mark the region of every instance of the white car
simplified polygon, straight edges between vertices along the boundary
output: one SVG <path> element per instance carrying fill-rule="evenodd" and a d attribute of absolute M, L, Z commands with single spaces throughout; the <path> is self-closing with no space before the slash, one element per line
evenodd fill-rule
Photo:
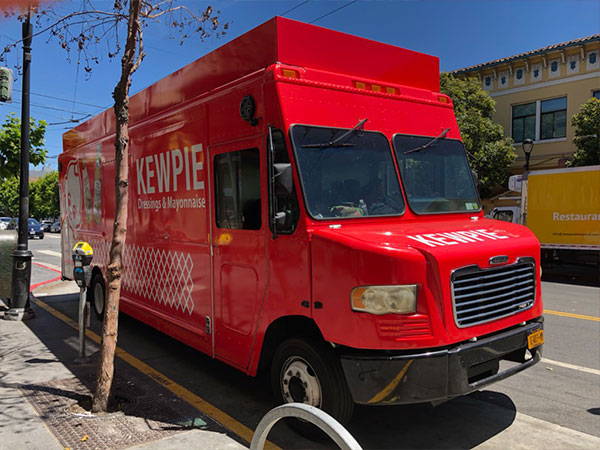
<path fill-rule="evenodd" d="M 11 220 L 11 218 L 9 217 L 0 217 L 0 230 L 4 230 L 8 229 L 8 226 Z"/>

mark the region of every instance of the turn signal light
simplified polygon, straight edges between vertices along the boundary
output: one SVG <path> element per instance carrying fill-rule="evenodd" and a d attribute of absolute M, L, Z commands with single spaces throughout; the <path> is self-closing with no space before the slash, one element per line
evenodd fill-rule
<path fill-rule="evenodd" d="M 299 78 L 299 74 L 297 71 L 290 69 L 282 69 L 282 75 L 286 77 L 293 78 Z"/>

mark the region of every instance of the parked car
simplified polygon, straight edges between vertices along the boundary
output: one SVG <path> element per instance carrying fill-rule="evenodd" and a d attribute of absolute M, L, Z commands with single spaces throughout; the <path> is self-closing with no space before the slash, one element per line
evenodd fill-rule
<path fill-rule="evenodd" d="M 36 237 L 40 239 L 44 239 L 44 231 L 43 231 L 40 223 L 34 218 L 28 218 L 28 228 L 27 226 L 28 233 L 28 237 L 32 239 Z M 8 229 L 13 229 L 18 230 L 18 218 L 12 218 L 8 226 Z"/>
<path fill-rule="evenodd" d="M 60 233 L 61 231 L 61 226 L 60 221 L 55 221 L 50 227 L 49 231 L 53 233 Z"/>
<path fill-rule="evenodd" d="M 4 230 L 8 229 L 8 227 L 11 221 L 11 218 L 9 217 L 0 217 L 0 230 Z"/>
<path fill-rule="evenodd" d="M 42 220 L 41 225 L 42 230 L 45 232 L 49 232 L 51 227 L 54 222 L 53 220 L 45 219 L 47 220 Z"/>
<path fill-rule="evenodd" d="M 44 232 L 41 225 L 37 220 L 33 218 L 29 218 L 28 221 L 28 232 L 29 238 L 33 238 L 38 237 L 39 239 L 43 239 L 44 237 Z"/>
<path fill-rule="evenodd" d="M 39 238 L 40 239 L 44 239 L 44 230 L 42 230 L 42 226 L 37 220 L 31 217 L 27 221 L 27 232 L 29 239 Z M 16 218 L 11 219 L 8 225 L 9 230 L 19 230 L 19 217 L 14 217 Z"/>

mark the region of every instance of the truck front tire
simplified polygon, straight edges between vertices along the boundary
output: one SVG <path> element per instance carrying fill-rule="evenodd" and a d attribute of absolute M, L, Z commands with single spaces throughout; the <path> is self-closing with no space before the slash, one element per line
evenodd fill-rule
<path fill-rule="evenodd" d="M 349 421 L 352 415 L 354 404 L 347 386 L 339 361 L 332 348 L 325 343 L 314 340 L 306 340 L 293 338 L 282 342 L 275 352 L 271 368 L 271 384 L 276 399 L 281 403 L 297 402 L 309 404 L 322 409 L 344 425 Z M 310 438 L 319 437 L 316 426 L 297 419 L 291 419 L 286 422 L 298 432 Z"/>

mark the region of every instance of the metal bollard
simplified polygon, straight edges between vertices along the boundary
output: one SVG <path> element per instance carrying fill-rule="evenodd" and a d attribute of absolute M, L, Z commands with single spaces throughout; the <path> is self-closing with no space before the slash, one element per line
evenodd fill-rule
<path fill-rule="evenodd" d="M 273 426 L 280 420 L 287 417 L 292 417 L 301 419 L 314 424 L 322 430 L 343 450 L 362 450 L 362 448 L 354 438 L 338 421 L 322 410 L 307 404 L 299 403 L 289 403 L 277 407 L 269 411 L 260 421 L 254 433 L 250 447 L 250 450 L 263 450 L 268 435 Z"/>

